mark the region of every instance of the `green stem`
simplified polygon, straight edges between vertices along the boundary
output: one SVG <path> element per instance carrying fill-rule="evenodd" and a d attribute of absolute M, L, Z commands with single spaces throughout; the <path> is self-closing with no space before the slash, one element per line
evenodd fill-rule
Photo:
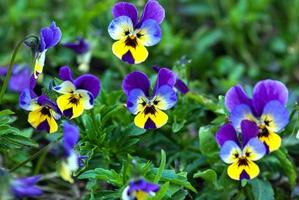
<path fill-rule="evenodd" d="M 48 154 L 48 151 L 46 150 L 44 151 L 43 151 L 39 159 L 38 160 L 38 161 L 35 168 L 34 173 L 35 175 L 39 174 L 40 170 L 45 159 L 47 154 Z"/>
<path fill-rule="evenodd" d="M 33 160 L 38 156 L 45 151 L 48 151 L 51 145 L 51 143 L 48 144 L 42 148 L 37 152 L 31 156 L 31 157 L 24 161 L 20 163 L 10 170 L 8 171 L 13 172 L 19 168 L 23 166 L 27 163 Z"/>
<path fill-rule="evenodd" d="M 8 82 L 10 78 L 12 71 L 12 67 L 16 56 L 18 51 L 23 43 L 28 39 L 32 37 L 37 38 L 37 37 L 33 35 L 30 35 L 26 37 L 18 43 L 13 52 L 10 62 L 9 66 L 5 79 L 1 88 L 0 95 L 0 103 L 2 103 L 2 100 L 4 95 L 7 88 Z"/>

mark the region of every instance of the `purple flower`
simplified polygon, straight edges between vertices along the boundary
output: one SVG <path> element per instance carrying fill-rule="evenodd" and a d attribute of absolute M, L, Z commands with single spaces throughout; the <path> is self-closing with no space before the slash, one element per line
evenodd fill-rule
<path fill-rule="evenodd" d="M 176 75 L 171 71 L 165 68 L 159 70 L 156 82 L 156 85 L 153 91 L 153 95 L 150 95 L 150 82 L 148 78 L 144 73 L 136 71 L 129 74 L 125 77 L 123 81 L 122 86 L 124 92 L 127 96 L 127 107 L 130 112 L 136 115 L 134 121 L 135 125 L 141 128 L 150 129 L 160 128 L 167 123 L 168 119 L 168 115 L 162 111 L 167 110 L 171 108 L 176 104 L 177 100 L 177 96 L 173 88 L 176 82 Z"/>
<path fill-rule="evenodd" d="M 83 157 L 76 153 L 75 149 L 75 145 L 76 145 L 78 141 L 80 136 L 78 127 L 65 121 L 64 125 L 63 146 L 64 153 L 60 164 L 59 171 L 60 176 L 66 181 L 73 183 L 72 173 L 76 171 L 80 166 L 81 162 L 81 157 Z"/>
<path fill-rule="evenodd" d="M 148 182 L 141 178 L 140 179 L 131 181 L 127 187 L 124 190 L 122 194 L 122 199 L 125 200 L 130 200 L 134 199 L 141 200 L 146 199 L 146 198 L 155 196 L 155 193 L 159 191 L 160 187 L 159 185 Z"/>
<path fill-rule="evenodd" d="M 40 42 L 38 52 L 36 52 L 35 60 L 34 75 L 34 76 L 36 80 L 41 73 L 42 73 L 45 61 L 45 56 L 46 52 L 48 49 L 57 45 L 60 40 L 62 35 L 61 32 L 60 28 L 56 26 L 55 22 L 53 21 L 49 27 L 45 27 L 40 30 Z"/>
<path fill-rule="evenodd" d="M 63 44 L 63 46 L 71 49 L 76 53 L 79 54 L 83 54 L 87 53 L 90 49 L 90 46 L 88 42 L 82 38 L 78 36 L 77 41 L 73 42 L 68 42 Z"/>
<path fill-rule="evenodd" d="M 41 189 L 38 187 L 34 185 L 40 180 L 41 176 L 31 176 L 33 177 L 28 177 L 16 179 L 11 183 L 11 192 L 15 198 L 22 199 L 20 198 L 33 197 L 41 196 L 43 193 Z"/>
<path fill-rule="evenodd" d="M 60 118 L 59 111 L 59 110 L 56 104 L 45 95 L 38 96 L 34 93 L 33 89 L 35 85 L 35 80 L 32 76 L 30 87 L 25 89 L 20 93 L 19 100 L 19 106 L 23 109 L 29 111 L 30 111 L 28 117 L 28 121 L 31 125 L 33 127 L 40 131 L 45 131 L 49 133 L 53 133 L 57 131 L 58 130 L 58 126 L 56 122 L 56 120 Z"/>
<path fill-rule="evenodd" d="M 149 0 L 146 4 L 142 16 L 138 21 L 138 13 L 136 8 L 133 4 L 125 2 L 120 2 L 115 4 L 113 8 L 112 12 L 114 19 L 110 24 L 108 28 L 108 32 L 112 39 L 117 40 L 113 45 L 112 48 L 113 53 L 120 59 L 130 64 L 136 64 L 144 62 L 148 56 L 148 50 L 144 47 L 153 46 L 160 42 L 162 34 L 160 26 L 165 16 L 165 12 L 163 8 L 158 1 L 154 0 Z"/>
<path fill-rule="evenodd" d="M 9 82 L 8 87 L 10 91 L 19 92 L 20 92 L 26 88 L 30 87 L 29 86 L 30 81 L 28 81 L 30 78 L 32 73 L 30 67 L 26 65 L 24 66 L 18 65 L 14 65 L 13 67 L 11 76 Z M 8 68 L 9 67 L 0 67 L 0 76 L 6 76 Z"/>
<path fill-rule="evenodd" d="M 183 94 L 185 94 L 189 92 L 189 89 L 187 85 L 176 75 L 176 79 L 175 88 Z M 153 66 L 153 70 L 158 73 L 161 68 L 162 67 L 157 66 Z"/>
<path fill-rule="evenodd" d="M 281 144 L 281 140 L 280 136 L 276 133 L 280 131 L 288 124 L 289 120 L 289 113 L 286 107 L 286 104 L 288 100 L 288 91 L 285 85 L 279 81 L 271 80 L 263 80 L 256 84 L 253 90 L 253 98 L 248 97 L 241 86 L 239 85 L 233 87 L 226 93 L 225 98 L 225 104 L 227 108 L 230 113 L 230 120 L 232 124 L 235 128 L 240 129 L 241 122 L 245 119 L 253 121 L 259 129 L 258 138 L 265 144 L 268 153 L 277 150 Z"/>
<path fill-rule="evenodd" d="M 72 75 L 71 69 L 66 66 L 60 68 L 60 77 L 64 82 L 59 85 L 53 87 L 53 90 L 61 94 L 63 94 L 57 98 L 57 104 L 60 110 L 66 117 L 71 118 L 75 118 L 79 116 L 83 113 L 85 109 L 89 109 L 93 108 L 94 100 L 98 95 L 100 91 L 100 80 L 95 76 L 91 74 L 86 74 L 78 77 L 77 79 L 73 80 Z"/>
<path fill-rule="evenodd" d="M 241 135 L 242 141 L 239 141 L 237 133 L 234 128 L 231 124 L 226 124 L 219 129 L 216 135 L 216 139 L 218 143 L 221 147 L 220 154 L 221 159 L 226 163 L 230 165 L 227 170 L 229 177 L 235 180 L 249 179 L 253 179 L 258 175 L 260 171 L 258 165 L 253 162 L 262 158 L 266 154 L 266 149 L 264 145 L 257 137 L 259 133 L 259 129 L 254 122 L 247 120 L 243 120 L 241 123 Z"/>

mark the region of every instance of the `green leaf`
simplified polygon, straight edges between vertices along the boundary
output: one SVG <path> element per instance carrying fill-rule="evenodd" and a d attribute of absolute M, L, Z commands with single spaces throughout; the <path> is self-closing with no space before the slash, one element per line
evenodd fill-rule
<path fill-rule="evenodd" d="M 274 193 L 273 189 L 271 185 L 268 181 L 262 180 L 256 178 L 250 181 L 250 185 L 252 186 L 252 192 L 255 200 L 274 200 Z"/>
<path fill-rule="evenodd" d="M 216 129 L 206 126 L 205 127 L 201 127 L 199 130 L 199 143 L 200 147 L 199 147 L 202 154 L 210 158 L 218 158 L 219 150 L 218 146 L 215 140 L 214 134 L 211 132 L 215 132 L 216 130 Z"/>
<path fill-rule="evenodd" d="M 6 115 L 10 115 L 15 114 L 14 112 L 8 109 L 7 109 L 0 111 L 0 116 Z"/>
<path fill-rule="evenodd" d="M 122 179 L 121 175 L 119 175 L 116 171 L 112 170 L 108 170 L 101 168 L 97 168 L 93 170 L 89 170 L 85 172 L 78 177 L 80 179 L 96 179 L 108 182 L 109 183 L 116 186 L 121 187 L 123 183 L 123 179 Z"/>
<path fill-rule="evenodd" d="M 148 200 L 161 200 L 166 194 L 169 187 L 169 182 L 164 183 L 162 186 L 161 186 L 159 191 L 157 192 L 155 196 L 147 199 Z"/>
<path fill-rule="evenodd" d="M 166 154 L 164 150 L 162 148 L 161 150 L 161 159 L 160 166 L 158 172 L 155 177 L 154 182 L 154 183 L 158 183 L 161 177 L 161 176 L 166 164 Z"/>
<path fill-rule="evenodd" d="M 199 171 L 193 175 L 193 178 L 201 178 L 205 180 L 207 182 L 212 184 L 217 187 L 218 187 L 217 182 L 217 175 L 215 171 L 211 169 L 208 169 L 204 171 Z"/>
<path fill-rule="evenodd" d="M 288 178 L 289 180 L 290 186 L 293 188 L 295 186 L 297 177 L 296 168 L 296 167 L 293 162 L 289 159 L 289 157 L 287 153 L 281 150 L 276 150 L 278 151 L 273 152 L 274 156 L 279 160 L 280 166 L 282 168 L 281 172 L 282 170 Z"/>

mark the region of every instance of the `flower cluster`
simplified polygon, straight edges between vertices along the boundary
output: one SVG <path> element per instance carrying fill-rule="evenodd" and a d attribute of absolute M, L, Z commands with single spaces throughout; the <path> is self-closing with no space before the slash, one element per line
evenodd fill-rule
<path fill-rule="evenodd" d="M 281 145 L 281 138 L 277 133 L 284 129 L 284 127 L 289 123 L 289 113 L 286 107 L 286 104 L 288 100 L 288 90 L 284 84 L 275 80 L 264 80 L 257 83 L 253 90 L 253 98 L 248 97 L 241 86 L 239 85 L 233 87 L 225 94 L 225 105 L 230 113 L 229 117 L 230 123 L 226 124 L 219 129 L 216 135 L 216 140 L 221 147 L 220 156 L 225 163 L 230 164 L 228 168 L 228 175 L 233 179 L 239 180 L 242 179 L 251 179 L 255 177 L 259 174 L 259 168 L 253 161 L 259 160 L 263 156 L 278 149 Z M 238 141 L 239 135 L 242 136 L 242 141 Z"/>

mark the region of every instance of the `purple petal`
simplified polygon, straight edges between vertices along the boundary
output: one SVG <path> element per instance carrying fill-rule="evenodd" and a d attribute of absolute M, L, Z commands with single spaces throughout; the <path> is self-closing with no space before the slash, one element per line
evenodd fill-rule
<path fill-rule="evenodd" d="M 235 154 L 239 155 L 237 157 L 241 156 L 241 150 L 239 146 L 240 145 L 235 142 L 236 141 L 228 140 L 221 146 L 220 153 L 219 152 L 220 157 L 225 163 L 230 164 L 234 162 Z"/>
<path fill-rule="evenodd" d="M 47 105 L 48 106 L 53 110 L 58 113 L 60 113 L 59 109 L 56 103 L 54 102 L 45 95 L 42 95 L 38 97 L 37 102 L 39 105 L 43 106 Z"/>
<path fill-rule="evenodd" d="M 127 51 L 127 53 L 126 53 L 122 56 L 122 60 L 130 64 L 134 64 L 135 62 L 135 61 L 131 52 L 132 51 Z"/>
<path fill-rule="evenodd" d="M 255 118 L 250 107 L 248 105 L 244 104 L 241 104 L 237 106 L 231 111 L 230 118 L 230 120 L 233 126 L 237 129 L 239 129 L 243 120 L 255 120 Z"/>
<path fill-rule="evenodd" d="M 116 18 L 122 16 L 128 16 L 132 21 L 134 25 L 136 25 L 138 20 L 138 13 L 136 8 L 134 4 L 125 2 L 120 2 L 115 4 L 112 10 L 113 17 Z"/>
<path fill-rule="evenodd" d="M 17 179 L 16 181 L 20 182 L 25 185 L 34 185 L 39 181 L 42 176 L 40 175 L 36 175 L 38 176 L 26 177 Z"/>
<path fill-rule="evenodd" d="M 243 170 L 240 175 L 240 180 L 241 180 L 245 179 L 250 180 L 250 177 L 245 170 Z"/>
<path fill-rule="evenodd" d="M 148 118 L 144 126 L 144 129 L 156 129 L 157 128 L 155 124 L 151 119 L 152 118 Z"/>
<path fill-rule="evenodd" d="M 156 92 L 156 90 L 164 85 L 167 85 L 171 87 L 175 87 L 174 86 L 176 82 L 176 74 L 170 70 L 166 68 L 161 68 L 158 73 L 157 78 L 156 85 L 154 91 L 154 95 Z"/>
<path fill-rule="evenodd" d="M 139 190 L 143 191 L 147 193 L 152 192 L 157 192 L 160 188 L 160 186 L 159 185 L 148 182 L 143 179 L 139 179 L 135 181 L 131 181 L 129 185 L 129 189 L 128 192 L 138 191 Z"/>
<path fill-rule="evenodd" d="M 79 139 L 80 135 L 78 127 L 67 122 L 64 123 L 64 127 L 63 144 L 66 155 L 67 156 L 71 155 L 70 154 L 73 150 Z"/>
<path fill-rule="evenodd" d="M 130 91 L 128 96 L 127 103 L 127 107 L 130 112 L 134 114 L 137 114 L 138 112 L 138 107 L 139 103 L 138 100 L 140 100 L 142 98 L 146 98 L 145 95 L 142 90 L 138 89 L 134 89 Z"/>
<path fill-rule="evenodd" d="M 67 66 L 62 66 L 59 71 L 59 75 L 60 77 L 63 81 L 68 81 L 66 80 L 73 82 L 72 72 L 70 68 Z"/>
<path fill-rule="evenodd" d="M 181 79 L 177 78 L 177 80 L 175 86 L 182 94 L 185 94 L 189 92 L 189 88 L 188 87 Z"/>
<path fill-rule="evenodd" d="M 248 142 L 249 140 L 258 136 L 259 130 L 259 129 L 255 122 L 248 120 L 243 120 L 241 123 L 242 139 L 242 143 L 244 147 Z"/>
<path fill-rule="evenodd" d="M 266 153 L 266 148 L 264 144 L 256 137 L 250 139 L 245 147 L 244 146 L 243 153 L 245 150 L 245 152 L 249 150 L 250 154 L 251 152 L 250 158 L 253 162 L 254 161 L 261 159 Z"/>
<path fill-rule="evenodd" d="M 2 67 L 1 65 L 0 70 L 0 76 L 5 76 L 8 70 L 8 67 Z"/>
<path fill-rule="evenodd" d="M 158 88 L 157 92 L 156 93 L 158 104 L 156 105 L 159 109 L 163 110 L 167 110 L 171 108 L 176 105 L 177 101 L 177 96 L 175 92 L 172 87 L 171 87 L 167 85 L 163 85 L 162 87 Z"/>
<path fill-rule="evenodd" d="M 95 99 L 97 97 L 100 91 L 101 86 L 100 84 L 100 80 L 95 76 L 91 74 L 85 74 L 83 75 L 78 77 L 74 82 L 76 89 L 81 89 L 86 90 L 93 94 Z"/>
<path fill-rule="evenodd" d="M 45 27 L 41 29 L 40 34 L 40 51 L 44 51 L 44 50 L 52 47 L 56 45 L 60 41 L 61 37 L 61 32 L 60 28 L 56 26 L 55 22 L 53 21 L 50 26 L 51 27 Z"/>
<path fill-rule="evenodd" d="M 136 32 L 140 31 L 141 34 L 142 32 L 142 36 L 140 38 L 144 46 L 153 46 L 160 42 L 162 36 L 162 32 L 160 26 L 155 20 L 150 19 L 145 21 L 141 24 L 140 30 L 136 30 L 138 31 Z"/>
<path fill-rule="evenodd" d="M 149 96 L 150 81 L 149 80 L 146 74 L 145 74 L 141 72 L 135 71 L 136 72 L 132 72 L 125 77 L 122 83 L 122 88 L 125 94 L 128 96 L 130 91 L 134 89 L 141 89 L 146 96 Z"/>
<path fill-rule="evenodd" d="M 139 24 L 141 24 L 145 21 L 149 19 L 155 20 L 158 24 L 161 24 L 165 16 L 165 12 L 164 8 L 160 5 L 158 1 L 154 0 L 149 0 L 146 4 L 144 10 L 144 11 L 140 20 Z"/>
<path fill-rule="evenodd" d="M 9 83 L 9 89 L 12 91 L 20 92 L 26 88 L 29 88 L 30 86 L 31 69 L 27 66 L 24 67 L 18 66 L 14 71 L 10 78 Z"/>
<path fill-rule="evenodd" d="M 289 122 L 289 112 L 285 106 L 283 105 L 278 101 L 271 101 L 265 105 L 262 116 L 261 117 L 262 120 L 269 120 L 268 125 L 273 131 L 278 132 L 282 130 Z"/>
<path fill-rule="evenodd" d="M 38 131 L 44 131 L 48 133 L 50 132 L 50 126 L 47 120 L 45 120 L 39 124 L 36 128 Z"/>
<path fill-rule="evenodd" d="M 286 105 L 286 104 L 288 100 L 288 90 L 284 84 L 282 82 L 274 80 L 271 80 L 267 79 L 269 80 L 264 80 L 257 83 L 254 88 L 253 93 L 253 103 L 256 111 L 258 115 L 261 115 L 265 105 L 270 101 L 275 100 L 279 101 L 282 105 Z"/>
<path fill-rule="evenodd" d="M 216 140 L 219 145 L 222 146 L 225 142 L 230 140 L 236 142 L 234 143 L 238 143 L 237 133 L 236 132 L 233 126 L 229 123 L 228 123 L 219 128 L 219 129 L 216 134 Z"/>
<path fill-rule="evenodd" d="M 71 49 L 76 53 L 79 54 L 83 54 L 89 51 L 90 50 L 90 46 L 88 42 L 87 41 L 80 37 L 79 38 L 78 36 L 77 41 L 73 42 L 68 42 L 63 44 L 63 46 Z"/>
<path fill-rule="evenodd" d="M 225 96 L 225 105 L 229 112 L 230 112 L 237 106 L 241 104 L 245 104 L 249 106 L 250 107 L 252 107 L 252 101 L 245 93 L 242 87 L 243 86 L 237 85 L 228 90 L 228 91 Z"/>

